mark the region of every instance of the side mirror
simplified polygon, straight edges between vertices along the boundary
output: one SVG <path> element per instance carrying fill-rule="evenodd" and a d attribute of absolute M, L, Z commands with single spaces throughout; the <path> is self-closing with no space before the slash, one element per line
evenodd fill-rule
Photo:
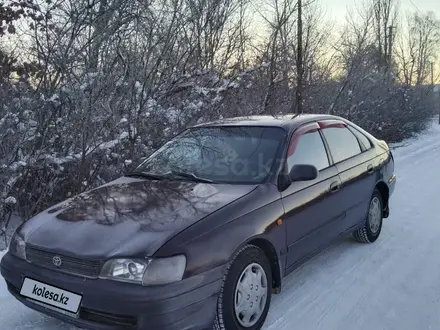
<path fill-rule="evenodd" d="M 312 165 L 305 165 L 302 164 L 298 165 L 294 165 L 291 170 L 289 174 L 290 179 L 292 182 L 301 181 L 310 181 L 315 180 L 318 176 L 318 171 L 316 167 Z"/>

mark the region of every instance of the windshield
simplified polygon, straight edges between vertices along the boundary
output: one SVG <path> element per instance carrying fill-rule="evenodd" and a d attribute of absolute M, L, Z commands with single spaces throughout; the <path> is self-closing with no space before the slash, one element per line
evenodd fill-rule
<path fill-rule="evenodd" d="M 282 128 L 270 127 L 237 127 L 203 127 L 190 129 L 170 141 L 154 153 L 136 169 L 136 172 L 167 176 L 174 174 L 182 179 L 197 178 L 221 183 L 260 183 L 267 178 L 271 170 L 280 145 L 285 136 L 285 132 Z"/>

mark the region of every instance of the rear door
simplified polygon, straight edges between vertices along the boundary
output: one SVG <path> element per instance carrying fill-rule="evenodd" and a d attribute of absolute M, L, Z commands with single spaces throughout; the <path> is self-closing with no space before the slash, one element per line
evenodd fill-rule
<path fill-rule="evenodd" d="M 345 219 L 341 224 L 341 231 L 344 231 L 364 221 L 375 184 L 375 166 L 374 162 L 375 152 L 369 139 L 359 131 L 342 121 L 336 120 L 327 120 L 319 122 L 320 129 L 330 151 L 332 159 L 337 169 L 342 182 L 341 189 L 342 203 L 347 215 Z"/>
<path fill-rule="evenodd" d="M 294 164 L 307 164 L 314 165 L 319 171 L 318 178 L 313 181 L 292 183 L 288 189 L 282 192 L 282 198 L 285 211 L 285 218 L 287 234 L 288 255 L 286 264 L 287 268 L 291 267 L 338 235 L 336 223 L 344 218 L 344 210 L 339 206 L 343 202 L 342 196 L 338 190 L 341 183 L 336 166 L 332 166 L 319 130 L 319 125 L 315 122 L 301 127 L 293 134 L 288 148 L 286 164 L 289 173 Z"/>

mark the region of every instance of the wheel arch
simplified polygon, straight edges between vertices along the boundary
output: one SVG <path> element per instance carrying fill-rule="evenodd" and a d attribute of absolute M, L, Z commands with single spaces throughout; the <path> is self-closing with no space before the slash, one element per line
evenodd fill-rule
<path fill-rule="evenodd" d="M 387 218 L 389 215 L 389 189 L 387 185 L 387 184 L 382 181 L 379 181 L 376 185 L 375 187 L 379 192 L 381 195 L 383 203 L 383 214 L 384 218 Z"/>
<path fill-rule="evenodd" d="M 281 269 L 278 254 L 274 246 L 270 241 L 265 238 L 259 237 L 253 237 L 247 241 L 236 250 L 238 250 L 245 245 L 253 245 L 261 249 L 265 254 L 269 261 L 271 267 L 272 275 L 272 290 L 275 295 L 281 292 L 281 284 L 282 280 L 281 275 Z"/>

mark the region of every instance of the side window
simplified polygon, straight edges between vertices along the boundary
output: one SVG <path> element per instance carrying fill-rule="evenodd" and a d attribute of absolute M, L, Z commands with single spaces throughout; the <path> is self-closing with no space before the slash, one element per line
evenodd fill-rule
<path fill-rule="evenodd" d="M 358 139 L 365 151 L 371 149 L 372 147 L 370 140 L 362 133 L 360 132 L 356 129 L 352 127 L 350 127 L 350 130 Z"/>
<path fill-rule="evenodd" d="M 357 155 L 362 152 L 359 142 L 355 135 L 347 128 L 342 126 L 332 127 L 324 128 L 322 131 L 328 143 L 334 162 L 336 163 L 340 162 Z"/>
<path fill-rule="evenodd" d="M 326 150 L 324 144 L 320 135 L 318 131 L 313 131 L 304 134 L 300 136 L 298 140 L 292 140 L 291 144 L 292 143 L 296 143 L 296 146 L 292 146 L 289 148 L 289 152 L 287 160 L 288 169 L 289 173 L 293 166 L 299 164 L 305 164 L 314 165 L 319 171 L 329 167 L 329 162 Z"/>

